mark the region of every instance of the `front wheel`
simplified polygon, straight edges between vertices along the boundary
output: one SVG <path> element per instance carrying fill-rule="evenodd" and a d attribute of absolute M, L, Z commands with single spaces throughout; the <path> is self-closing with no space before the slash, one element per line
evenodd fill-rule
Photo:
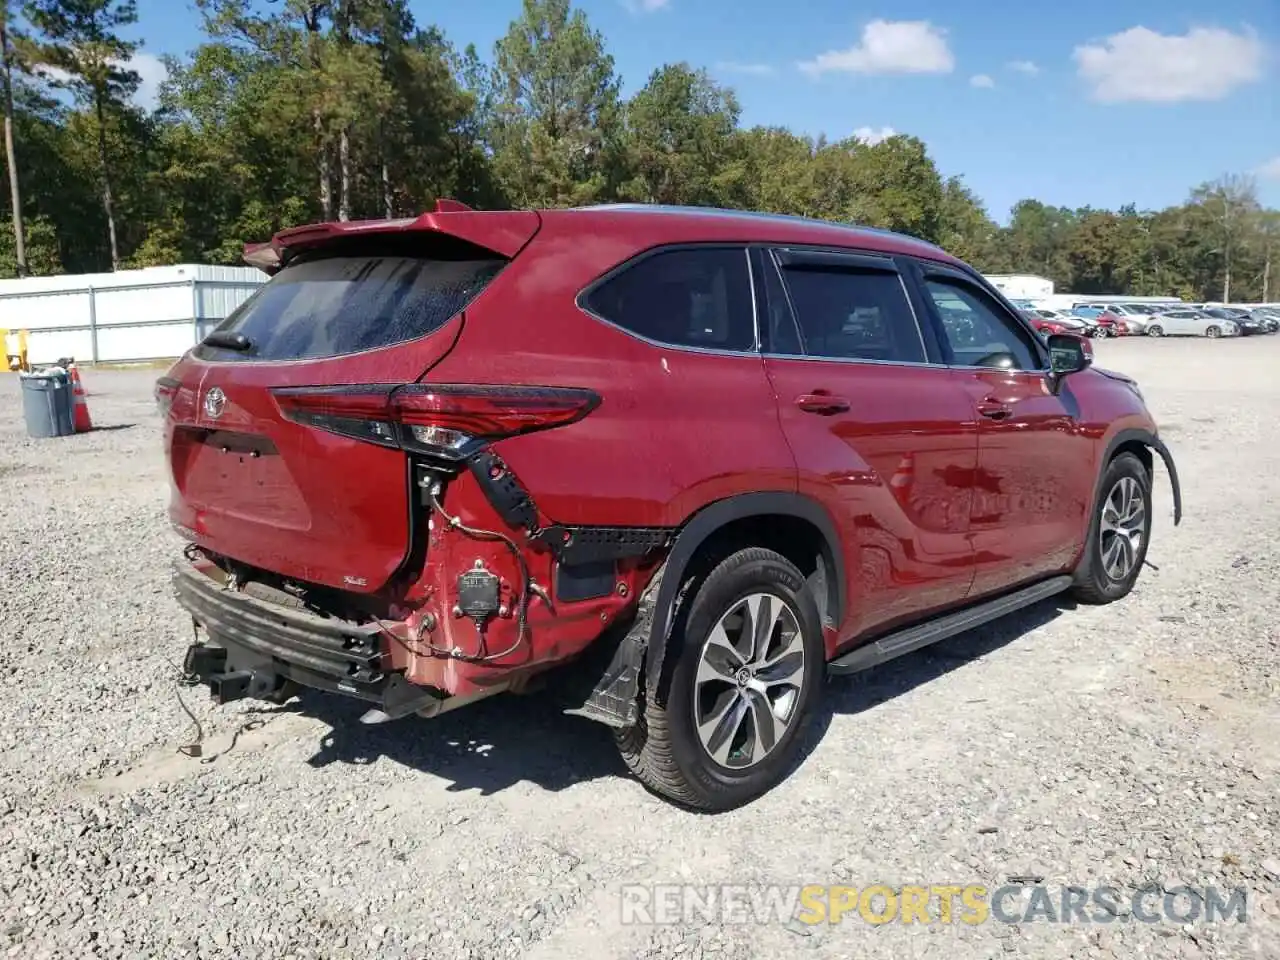
<path fill-rule="evenodd" d="M 1161 337 L 1164 333 L 1163 328 L 1157 324 L 1152 324 L 1147 329 L 1147 335 L 1153 337 Z"/>
<path fill-rule="evenodd" d="M 684 644 L 671 650 L 677 656 L 664 704 L 647 691 L 638 725 L 614 733 L 620 753 L 631 771 L 651 790 L 682 805 L 703 810 L 727 810 L 751 801 L 783 780 L 796 760 L 801 731 L 818 699 L 826 661 L 819 611 L 800 571 L 780 554 L 760 548 L 747 548 L 732 555 L 711 571 L 694 596 L 679 632 Z"/>
<path fill-rule="evenodd" d="M 1206 330 L 1206 336 L 1210 338 L 1218 338 L 1221 334 L 1220 328 L 1216 326 L 1209 326 Z"/>
<path fill-rule="evenodd" d="M 1083 603 L 1106 604 L 1122 598 L 1132 590 L 1145 559 L 1151 530 L 1151 478 L 1144 464 L 1132 453 L 1123 453 L 1113 459 L 1104 471 L 1100 497 L 1093 516 L 1082 559 L 1075 575 L 1074 595 Z"/>

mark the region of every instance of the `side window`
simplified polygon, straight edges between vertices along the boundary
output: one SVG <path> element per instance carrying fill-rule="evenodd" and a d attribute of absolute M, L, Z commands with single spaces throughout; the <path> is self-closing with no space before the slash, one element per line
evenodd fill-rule
<path fill-rule="evenodd" d="M 923 363 L 926 359 L 925 347 L 899 274 L 883 271 L 789 267 L 783 273 L 800 330 L 805 355 L 830 358 Z"/>
<path fill-rule="evenodd" d="M 611 323 L 647 339 L 674 346 L 743 351 L 755 349 L 754 315 L 746 248 L 671 249 L 645 257 L 596 288 L 585 298 L 585 307 Z"/>
<path fill-rule="evenodd" d="M 1038 354 L 1027 332 L 1004 314 L 980 291 L 963 283 L 934 278 L 926 281 L 927 290 L 939 314 L 957 365 L 970 366 L 1011 366 L 1016 369 L 1033 370 L 1041 366 Z"/>

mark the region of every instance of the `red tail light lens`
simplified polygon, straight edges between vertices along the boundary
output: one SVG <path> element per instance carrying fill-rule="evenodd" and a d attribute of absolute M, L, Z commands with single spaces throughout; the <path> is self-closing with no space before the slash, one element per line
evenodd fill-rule
<path fill-rule="evenodd" d="M 578 388 L 468 384 L 375 384 L 326 387 L 281 388 L 272 392 L 279 407 L 286 419 L 355 439 L 457 459 L 463 458 L 490 441 L 574 423 L 590 413 L 601 401 L 593 391 Z"/>

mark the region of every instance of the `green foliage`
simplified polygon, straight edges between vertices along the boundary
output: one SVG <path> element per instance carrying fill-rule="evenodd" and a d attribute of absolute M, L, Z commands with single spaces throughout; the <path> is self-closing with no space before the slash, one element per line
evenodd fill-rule
<path fill-rule="evenodd" d="M 32 275 L 45 276 L 63 273 L 56 228 L 48 218 L 38 217 L 25 222 L 26 255 Z M 11 220 L 7 219 L 0 223 L 0 276 L 10 277 L 17 275 L 17 262 L 14 235 Z"/>
<path fill-rule="evenodd" d="M 131 102 L 139 79 L 126 66 L 137 45 L 121 40 L 120 29 L 136 19 L 135 0 L 13 0 L 24 15 L 22 32 L 12 31 L 14 122 L 22 210 L 32 271 L 42 273 L 189 261 L 238 263 L 245 245 L 284 227 L 327 218 L 381 218 L 417 214 L 444 195 L 484 208 L 576 205 L 620 200 L 744 208 L 888 228 L 933 241 L 985 271 L 1041 273 L 1063 290 L 1222 299 L 1279 298 L 1280 212 L 1261 209 L 1249 180 L 1231 176 L 1194 189 L 1183 204 L 1159 211 L 1068 209 L 1023 199 L 999 227 L 960 177 L 942 175 L 921 139 L 899 135 L 874 143 L 807 137 L 783 128 L 740 128 L 738 98 L 695 64 L 665 63 L 627 100 L 604 38 L 568 0 L 525 0 L 491 55 L 455 49 L 437 28 L 417 24 L 405 0 L 192 0 L 204 23 L 204 41 L 183 58 L 172 59 L 158 108 L 146 114 Z M 12 231 L 0 241 L 0 271 L 15 270 Z M 0 219 L 13 219 L 8 191 L 0 191 Z"/>
<path fill-rule="evenodd" d="M 723 206 L 731 203 L 734 188 L 741 176 L 734 139 L 740 109 L 733 91 L 715 85 L 704 70 L 695 70 L 684 63 L 664 66 L 652 73 L 647 84 L 632 98 L 627 107 L 628 166 L 634 178 L 622 191 L 635 199 L 651 203 Z"/>

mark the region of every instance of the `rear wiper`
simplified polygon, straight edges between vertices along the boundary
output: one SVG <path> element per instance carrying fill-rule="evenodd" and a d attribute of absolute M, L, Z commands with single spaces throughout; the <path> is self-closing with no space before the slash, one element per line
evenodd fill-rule
<path fill-rule="evenodd" d="M 203 341 L 203 345 L 237 351 L 247 351 L 252 345 L 250 340 L 242 334 L 234 332 L 216 331 L 209 334 Z"/>

